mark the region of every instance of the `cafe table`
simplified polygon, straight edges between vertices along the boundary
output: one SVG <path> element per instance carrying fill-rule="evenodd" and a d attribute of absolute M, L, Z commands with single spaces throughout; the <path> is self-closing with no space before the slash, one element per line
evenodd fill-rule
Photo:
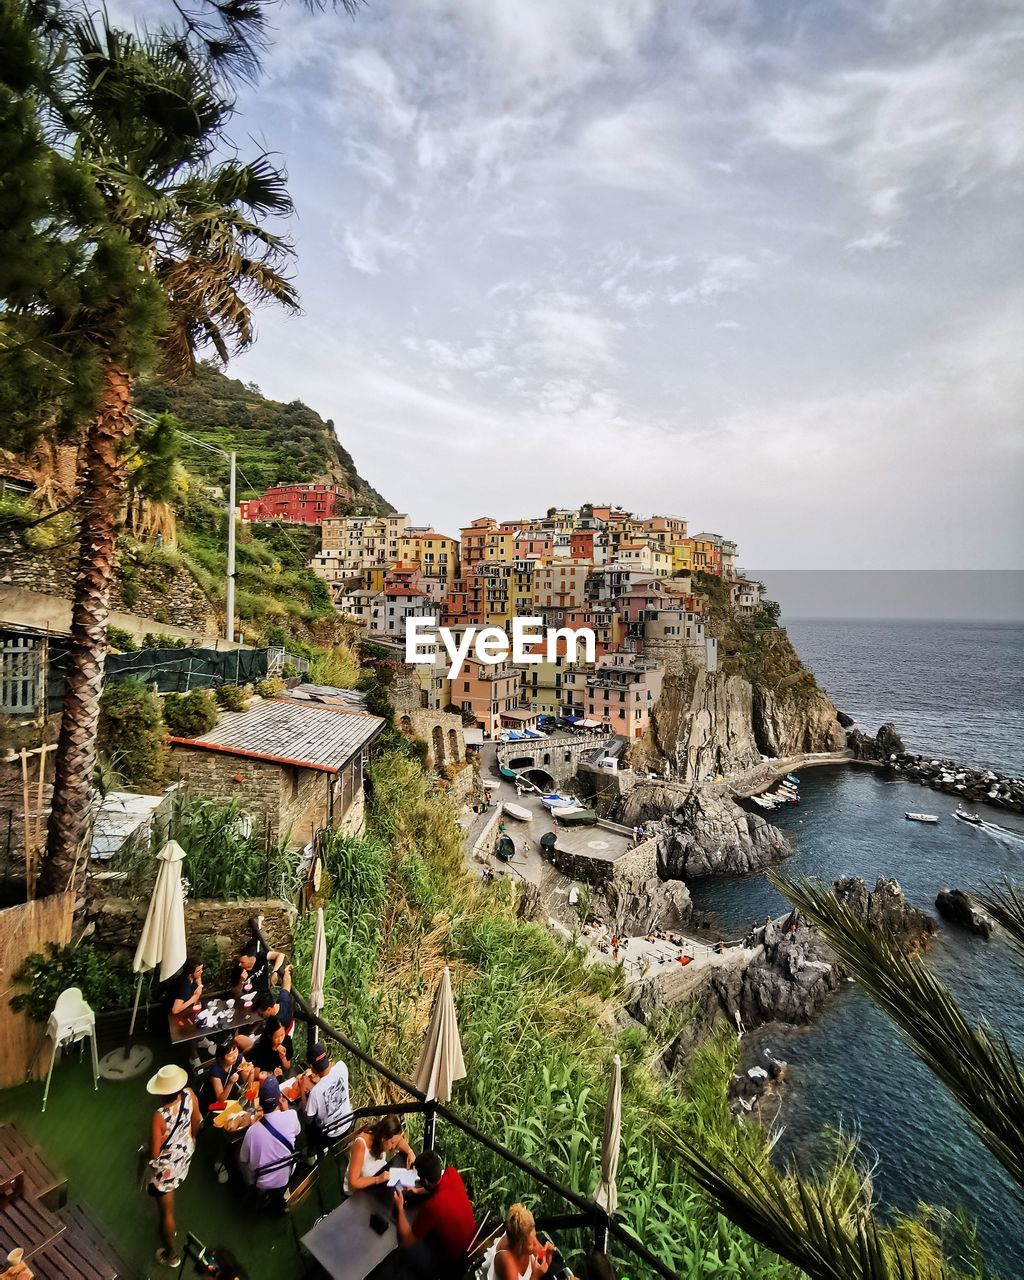
<path fill-rule="evenodd" d="M 168 1014 L 168 1019 L 171 1043 L 177 1045 L 207 1037 L 216 1041 L 227 1035 L 249 1029 L 261 1020 L 254 1007 L 246 1008 L 239 999 L 235 999 L 231 992 L 227 991 L 202 998 L 201 1007 L 203 1011 L 211 1010 L 219 1016 L 209 1023 L 199 1021 L 198 1012 L 194 1007 L 180 1015 Z M 228 1000 L 235 1000 L 230 1010 L 227 1004 Z"/>
<path fill-rule="evenodd" d="M 399 1243 L 391 1199 L 369 1191 L 355 1191 L 337 1208 L 320 1220 L 302 1238 L 302 1244 L 332 1280 L 363 1280 L 397 1248 Z M 420 1208 L 411 1197 L 406 1197 L 406 1213 L 410 1222 L 414 1222 Z M 379 1235 L 370 1224 L 371 1215 L 377 1215 L 387 1222 L 386 1229 Z"/>

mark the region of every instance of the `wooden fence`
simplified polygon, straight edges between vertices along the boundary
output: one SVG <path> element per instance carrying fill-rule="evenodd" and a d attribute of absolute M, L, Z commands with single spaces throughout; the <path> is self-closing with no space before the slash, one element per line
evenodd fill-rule
<path fill-rule="evenodd" d="M 13 975 L 28 955 L 44 950 L 47 942 L 66 945 L 71 938 L 74 895 L 69 893 L 44 898 L 0 910 L 0 1025 L 5 1029 L 0 1039 L 0 1088 L 12 1087 L 24 1082 L 30 1064 L 39 1047 L 44 1028 L 23 1014 L 15 1014 L 9 1007 L 10 998 L 20 989 L 13 983 Z M 38 1054 L 33 1073 L 36 1079 L 44 1075 L 49 1060 L 47 1054 Z"/>

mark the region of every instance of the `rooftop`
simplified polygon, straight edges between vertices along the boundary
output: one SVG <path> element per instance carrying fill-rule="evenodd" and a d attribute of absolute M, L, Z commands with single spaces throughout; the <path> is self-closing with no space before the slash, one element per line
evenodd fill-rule
<path fill-rule="evenodd" d="M 216 751 L 245 758 L 268 761 L 333 773 L 341 771 L 350 760 L 383 730 L 386 721 L 367 712 L 283 698 L 253 703 L 246 712 L 223 714 L 215 729 L 194 739 L 171 737 L 169 742 L 181 748 Z"/>

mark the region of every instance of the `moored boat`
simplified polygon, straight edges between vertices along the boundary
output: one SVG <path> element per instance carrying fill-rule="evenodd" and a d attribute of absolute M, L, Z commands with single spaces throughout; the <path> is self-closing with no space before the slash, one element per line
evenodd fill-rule
<path fill-rule="evenodd" d="M 904 816 L 907 820 L 930 824 L 936 824 L 938 821 L 938 816 L 931 814 L 907 811 Z"/>

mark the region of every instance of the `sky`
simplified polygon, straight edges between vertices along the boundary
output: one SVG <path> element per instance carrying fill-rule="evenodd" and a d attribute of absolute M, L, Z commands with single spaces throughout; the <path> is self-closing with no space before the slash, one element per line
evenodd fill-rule
<path fill-rule="evenodd" d="M 1024 566 L 1024 359 L 1024 128 L 1024 8 L 1006 0 L 433 0 L 372 0 L 355 18 L 283 4 L 260 84 L 240 95 L 233 133 L 241 147 L 277 151 L 290 172 L 301 316 L 261 312 L 257 345 L 229 369 L 279 400 L 301 399 L 334 421 L 361 474 L 399 509 L 450 534 L 481 513 L 504 519 L 587 501 L 676 516 L 739 541 L 741 563 L 787 568 L 1008 568 Z M 158 0 L 136 0 L 136 12 L 155 12 Z"/>

